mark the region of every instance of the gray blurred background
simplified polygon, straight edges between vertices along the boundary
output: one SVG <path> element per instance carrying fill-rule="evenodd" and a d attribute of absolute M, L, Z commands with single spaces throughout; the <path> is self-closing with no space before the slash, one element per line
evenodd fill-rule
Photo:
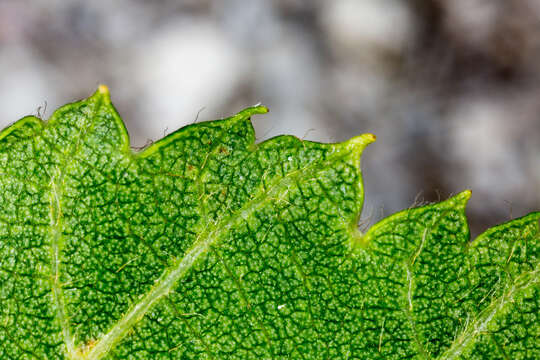
<path fill-rule="evenodd" d="M 134 147 L 141 147 L 188 123 L 224 117 L 261 101 L 271 109 L 270 113 L 253 119 L 260 141 L 283 132 L 314 141 L 341 141 L 362 132 L 374 132 L 379 140 L 366 151 L 363 161 L 366 189 L 365 224 L 417 203 L 442 199 L 468 188 L 474 190 L 468 211 L 473 234 L 495 224 L 540 208 L 540 0 L 325 0 L 250 0 L 132 1 L 0 0 L 0 127 L 30 113 L 47 119 L 56 107 L 90 95 L 100 83 L 108 84 L 115 104 L 127 124 Z"/>

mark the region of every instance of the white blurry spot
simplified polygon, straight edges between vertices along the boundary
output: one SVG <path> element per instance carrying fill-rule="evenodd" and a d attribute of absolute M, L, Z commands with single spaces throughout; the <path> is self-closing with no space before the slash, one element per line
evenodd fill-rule
<path fill-rule="evenodd" d="M 273 136 L 284 134 L 291 134 L 304 139 L 312 138 L 325 141 L 326 132 L 323 123 L 316 113 L 319 105 L 315 100 L 319 99 L 324 88 L 324 84 L 321 80 L 320 61 L 312 42 L 308 36 L 293 29 L 282 28 L 287 31 L 277 35 L 271 43 L 266 43 L 255 55 L 254 63 L 257 75 L 253 78 L 254 82 L 254 91 L 260 100 L 272 110 L 260 121 L 255 117 L 254 122 L 258 140 L 263 140 Z M 309 128 L 316 131 L 309 132 Z"/>
<path fill-rule="evenodd" d="M 531 13 L 532 14 L 538 18 L 540 18 L 540 2 L 536 0 L 524 0 L 525 6 Z"/>
<path fill-rule="evenodd" d="M 321 13 L 323 17 L 323 25 L 329 35 L 332 42 L 350 52 L 356 53 L 364 51 L 366 47 L 390 51 L 400 51 L 404 45 L 411 40 L 413 33 L 413 20 L 409 9 L 402 1 L 394 0 L 334 0 L 325 2 Z"/>
<path fill-rule="evenodd" d="M 367 118 L 375 118 L 380 117 L 380 110 L 388 100 L 388 94 L 394 84 L 391 77 L 381 63 L 367 66 L 336 66 L 331 69 L 329 78 L 333 87 L 333 96 L 348 108 L 357 113 L 363 114 Z"/>
<path fill-rule="evenodd" d="M 277 306 L 278 310 L 281 310 L 286 307 L 286 304 L 282 304 Z"/>
<path fill-rule="evenodd" d="M 193 24 L 175 24 L 153 34 L 149 42 L 142 40 L 134 55 L 135 61 L 131 71 L 138 75 L 135 80 L 142 93 L 139 97 L 140 110 L 143 114 L 144 123 L 140 124 L 141 132 L 150 138 L 157 139 L 162 138 L 164 130 L 172 131 L 184 125 L 194 122 L 198 112 L 204 107 L 209 108 L 220 106 L 226 102 L 231 95 L 235 93 L 235 88 L 239 83 L 243 74 L 247 73 L 243 67 L 243 58 L 237 49 L 211 24 L 200 21 Z"/>
<path fill-rule="evenodd" d="M 519 142 L 519 125 L 520 119 L 516 117 L 513 107 L 508 108 L 507 104 L 495 98 L 475 98 L 463 100 L 456 106 L 455 110 L 451 115 L 450 123 L 454 124 L 451 135 L 453 156 L 455 160 L 461 167 L 453 180 L 472 188 L 477 197 L 486 197 L 486 201 L 494 201 L 493 206 L 500 206 L 497 202 L 511 198 L 512 191 L 517 188 L 526 187 L 528 178 L 514 148 Z M 477 205 L 484 208 L 489 207 L 485 202 Z M 470 206 L 475 207 L 474 200 Z M 507 120 L 514 118 L 513 122 Z M 513 200 L 518 201 L 514 195 Z"/>
<path fill-rule="evenodd" d="M 0 120 L 0 129 L 11 123 L 27 115 L 36 115 L 40 106 L 43 114 L 45 102 L 48 101 L 48 107 L 47 114 L 50 114 L 56 105 L 56 100 L 54 92 L 50 91 L 51 75 L 54 71 L 44 63 L 40 61 L 38 57 L 26 48 L 14 46 L 6 46 L 0 49 L 0 69 L 2 69 L 2 76 L 0 80 L 0 107 L 1 111 Z"/>

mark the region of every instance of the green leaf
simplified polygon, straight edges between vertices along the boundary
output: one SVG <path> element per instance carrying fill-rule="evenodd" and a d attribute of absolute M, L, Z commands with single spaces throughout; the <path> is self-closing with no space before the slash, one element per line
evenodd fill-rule
<path fill-rule="evenodd" d="M 34 117 L 27 117 L 0 132 L 0 359 L 516 359 L 540 359 L 539 212 L 494 227 L 470 243 L 464 210 L 471 192 L 467 191 L 438 204 L 404 210 L 374 225 L 365 235 L 356 230 L 363 201 L 360 154 L 375 137 L 368 133 L 339 144 L 320 144 L 282 135 L 256 145 L 250 116 L 268 111 L 262 106 L 251 107 L 230 118 L 186 126 L 140 152 L 131 151 L 125 126 L 111 104 L 107 89 L 102 86 L 91 98 L 59 108 L 46 123 Z"/>

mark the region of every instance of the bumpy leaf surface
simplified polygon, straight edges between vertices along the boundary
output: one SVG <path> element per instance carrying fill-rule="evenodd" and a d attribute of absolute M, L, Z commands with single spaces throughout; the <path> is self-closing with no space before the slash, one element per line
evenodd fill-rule
<path fill-rule="evenodd" d="M 373 135 L 362 135 L 340 144 L 319 144 L 283 135 L 256 145 L 250 115 L 267 112 L 264 107 L 251 107 L 230 118 L 187 126 L 139 152 L 132 152 L 124 125 L 112 106 L 106 87 L 101 87 L 91 98 L 59 108 L 46 123 L 34 117 L 24 118 L 0 133 L 0 359 L 517 359 L 540 359 L 539 212 L 492 228 L 470 243 L 464 209 L 470 193 L 464 192 L 441 203 L 405 210 L 379 222 L 363 235 L 356 228 L 363 201 L 360 156 L 365 146 L 374 140 Z"/>

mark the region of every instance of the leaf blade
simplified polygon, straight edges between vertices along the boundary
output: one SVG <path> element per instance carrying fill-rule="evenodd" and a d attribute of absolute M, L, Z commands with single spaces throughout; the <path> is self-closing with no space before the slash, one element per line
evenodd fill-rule
<path fill-rule="evenodd" d="M 496 354 L 501 358 L 535 358 L 538 354 L 538 212 L 493 228 L 470 243 L 465 211 L 469 190 L 443 202 L 400 212 L 374 225 L 364 236 L 356 228 L 364 198 L 360 160 L 363 149 L 376 138 L 368 133 L 339 144 L 320 144 L 282 135 L 256 145 L 250 116 L 268 111 L 262 106 L 251 107 L 228 119 L 189 125 L 139 152 L 132 152 L 124 124 L 111 103 L 107 87 L 102 87 L 90 98 L 59 108 L 47 123 L 29 116 L 0 132 L 0 296 L 0 356 L 8 358 L 24 356 L 41 359 L 206 358 L 222 359 L 277 358 L 355 358 L 416 359 L 484 358 Z"/>

